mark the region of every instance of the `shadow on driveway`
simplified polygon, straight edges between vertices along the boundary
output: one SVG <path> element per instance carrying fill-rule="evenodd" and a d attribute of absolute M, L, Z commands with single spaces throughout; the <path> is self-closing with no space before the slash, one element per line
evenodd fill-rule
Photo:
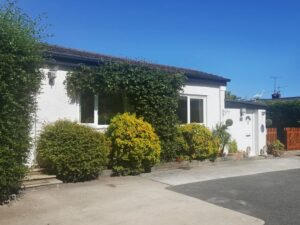
<path fill-rule="evenodd" d="M 267 225 L 300 225 L 300 169 L 295 170 L 290 170 L 237 177 L 206 181 L 169 187 L 168 189 L 180 193 L 200 199 L 220 206 L 238 211 L 245 214 L 259 218 L 265 221 Z"/>

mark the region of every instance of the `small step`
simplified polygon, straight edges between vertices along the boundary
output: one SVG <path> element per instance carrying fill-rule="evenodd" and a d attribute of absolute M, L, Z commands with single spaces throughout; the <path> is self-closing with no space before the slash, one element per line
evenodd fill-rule
<path fill-rule="evenodd" d="M 63 182 L 55 178 L 47 178 L 49 179 L 35 180 L 29 180 L 23 181 L 22 187 L 26 189 L 31 188 L 33 188 L 45 186 L 49 186 L 58 185 L 62 183 Z"/>
<path fill-rule="evenodd" d="M 25 176 L 23 180 L 23 181 L 36 180 L 45 180 L 49 179 L 56 178 L 56 175 L 52 175 L 40 174 L 33 175 L 29 174 L 30 175 Z"/>
<path fill-rule="evenodd" d="M 31 169 L 29 172 L 30 175 L 38 175 L 43 174 L 44 170 L 43 168 L 33 168 L 35 169 Z"/>
<path fill-rule="evenodd" d="M 27 175 L 27 176 L 24 177 L 22 181 L 22 187 L 25 188 L 32 188 L 44 186 L 50 186 L 57 185 L 62 183 L 63 182 L 57 179 L 56 180 L 56 175 L 48 175 L 43 173 L 45 169 L 41 168 L 33 168 L 35 169 L 31 169 Z"/>

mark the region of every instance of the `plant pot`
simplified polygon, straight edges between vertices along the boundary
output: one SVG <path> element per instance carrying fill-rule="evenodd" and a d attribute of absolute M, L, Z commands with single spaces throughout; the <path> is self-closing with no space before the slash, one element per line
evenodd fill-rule
<path fill-rule="evenodd" d="M 236 153 L 229 153 L 227 154 L 227 158 L 234 160 L 239 160 L 244 158 L 244 153 L 242 152 L 238 152 Z"/>

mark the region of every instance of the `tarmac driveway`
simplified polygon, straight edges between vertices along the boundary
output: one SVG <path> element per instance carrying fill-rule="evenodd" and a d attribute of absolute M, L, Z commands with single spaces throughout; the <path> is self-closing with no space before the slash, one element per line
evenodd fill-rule
<path fill-rule="evenodd" d="M 169 189 L 190 196 L 224 207 L 249 215 L 259 218 L 265 221 L 267 225 L 300 225 L 300 169 L 291 170 L 267 173 L 245 176 L 206 181 L 170 187 Z"/>

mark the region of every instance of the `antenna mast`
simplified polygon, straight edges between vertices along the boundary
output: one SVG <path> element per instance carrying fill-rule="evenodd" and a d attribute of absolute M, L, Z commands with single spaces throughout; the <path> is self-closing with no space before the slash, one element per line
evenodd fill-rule
<path fill-rule="evenodd" d="M 279 87 L 277 85 L 277 80 L 280 78 L 277 76 L 272 76 L 269 78 L 273 79 L 274 83 L 274 90 L 272 94 L 272 99 L 277 99 L 281 97 L 281 95 Z"/>

